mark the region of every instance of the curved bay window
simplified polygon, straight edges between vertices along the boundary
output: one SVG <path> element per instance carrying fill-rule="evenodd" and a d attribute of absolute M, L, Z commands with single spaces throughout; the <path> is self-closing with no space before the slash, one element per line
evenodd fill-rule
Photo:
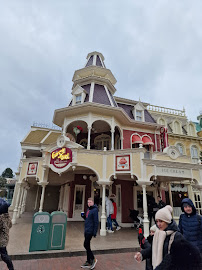
<path fill-rule="evenodd" d="M 111 138 L 110 136 L 106 134 L 102 134 L 102 135 L 97 136 L 94 141 L 95 147 L 98 150 L 103 150 L 105 146 L 108 149 L 106 150 L 110 150 L 111 148 Z"/>
<path fill-rule="evenodd" d="M 192 146 L 191 149 L 191 154 L 192 162 L 194 163 L 198 163 L 199 156 L 198 155 L 198 150 L 196 146 Z"/>
<path fill-rule="evenodd" d="M 184 147 L 181 143 L 177 143 L 176 146 L 178 149 L 181 155 L 184 155 Z"/>

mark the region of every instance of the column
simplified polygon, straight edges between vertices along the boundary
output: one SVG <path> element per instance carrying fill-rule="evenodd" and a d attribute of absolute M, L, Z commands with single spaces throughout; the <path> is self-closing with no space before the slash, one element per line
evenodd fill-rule
<path fill-rule="evenodd" d="M 106 236 L 106 219 L 105 204 L 106 189 L 106 185 L 102 185 L 102 211 L 101 220 L 101 224 L 100 235 L 102 236 Z"/>
<path fill-rule="evenodd" d="M 19 185 L 18 190 L 17 197 L 15 207 L 13 211 L 12 224 L 16 224 L 18 210 L 18 206 L 20 198 L 21 192 L 21 183 L 17 183 L 18 187 Z"/>
<path fill-rule="evenodd" d="M 42 185 L 42 190 L 40 203 L 39 212 L 42 212 L 43 210 L 44 198 L 45 194 L 45 190 L 46 186 L 48 183 L 40 183 L 41 187 Z"/>
<path fill-rule="evenodd" d="M 91 130 L 91 126 L 88 126 L 88 140 L 87 149 L 90 150 L 90 142 Z"/>
<path fill-rule="evenodd" d="M 66 183 L 64 190 L 64 194 L 63 207 L 63 211 L 68 214 L 67 215 L 69 218 L 69 213 L 68 215 L 69 209 L 69 196 L 70 186 L 67 184 Z"/>
<path fill-rule="evenodd" d="M 25 188 L 24 193 L 22 204 L 21 210 L 20 214 L 23 214 L 25 210 L 26 201 L 27 193 L 27 188 Z"/>
<path fill-rule="evenodd" d="M 114 132 L 116 131 L 112 130 L 111 131 L 111 150 L 114 150 Z"/>
<path fill-rule="evenodd" d="M 17 219 L 18 218 L 22 217 L 21 216 L 21 214 L 20 216 L 22 206 L 23 198 L 25 189 L 23 186 L 22 189 L 21 194 L 18 207 Z"/>
<path fill-rule="evenodd" d="M 149 236 L 149 224 L 148 215 L 147 204 L 146 189 L 146 185 L 142 185 L 143 193 L 143 213 L 144 211 L 143 215 L 144 219 L 143 221 L 144 227 L 144 233 L 145 237 Z"/>

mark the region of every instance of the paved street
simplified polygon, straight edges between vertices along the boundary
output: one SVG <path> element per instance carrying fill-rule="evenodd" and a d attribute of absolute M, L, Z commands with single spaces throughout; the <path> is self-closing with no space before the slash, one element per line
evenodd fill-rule
<path fill-rule="evenodd" d="M 82 256 L 77 257 L 73 257 L 55 258 L 46 259 L 30 260 L 13 261 L 15 270 L 57 270 L 75 270 L 80 269 L 81 264 L 86 261 L 86 257 Z M 96 255 L 98 262 L 95 268 L 97 270 L 134 270 L 132 269 L 141 270 L 145 269 L 145 263 L 138 264 L 134 259 L 134 253 L 129 253 L 122 253 L 110 254 Z M 0 262 L 0 270 L 7 270 L 6 265 L 2 262 Z"/>

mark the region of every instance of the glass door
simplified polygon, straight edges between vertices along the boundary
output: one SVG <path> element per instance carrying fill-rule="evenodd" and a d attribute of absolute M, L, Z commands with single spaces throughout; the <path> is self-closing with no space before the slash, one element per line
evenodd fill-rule
<path fill-rule="evenodd" d="M 85 186 L 83 185 L 75 185 L 74 202 L 74 218 L 79 219 L 77 220 L 82 220 L 81 216 L 81 212 L 84 212 L 84 207 L 85 191 Z"/>

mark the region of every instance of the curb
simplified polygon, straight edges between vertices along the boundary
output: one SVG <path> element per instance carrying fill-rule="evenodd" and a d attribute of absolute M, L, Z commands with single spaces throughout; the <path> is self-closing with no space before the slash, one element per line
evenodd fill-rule
<path fill-rule="evenodd" d="M 41 253 L 43 252 L 37 253 L 32 253 L 13 255 L 9 255 L 12 260 L 24 260 L 39 259 L 54 258 L 67 257 L 84 256 L 86 255 L 86 251 L 68 251 L 70 252 L 65 251 L 61 251 L 59 252 L 51 252 Z M 132 252 L 136 252 L 140 250 L 140 248 L 139 247 L 136 247 L 132 248 L 126 248 L 116 249 L 98 250 L 93 250 L 93 253 L 97 255 L 102 254 L 124 253 Z"/>

